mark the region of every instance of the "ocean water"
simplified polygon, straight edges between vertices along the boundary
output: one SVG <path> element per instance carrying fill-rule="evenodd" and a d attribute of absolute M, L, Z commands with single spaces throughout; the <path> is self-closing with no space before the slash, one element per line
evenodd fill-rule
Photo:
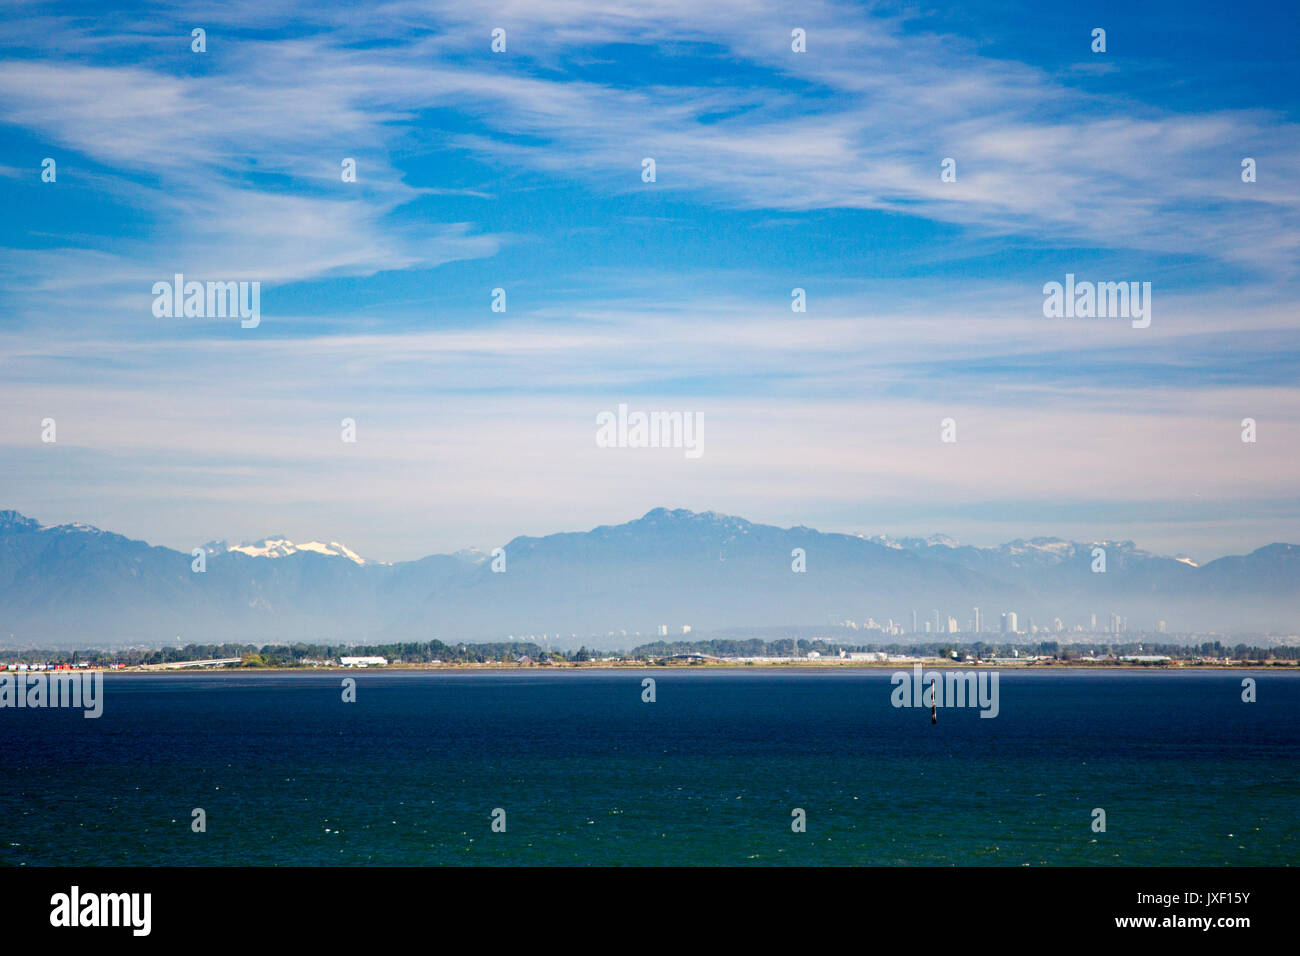
<path fill-rule="evenodd" d="M 889 670 L 650 669 L 633 671 L 356 672 L 357 702 L 342 702 L 340 673 L 286 673 L 106 677 L 104 716 L 93 721 L 74 711 L 0 709 L 0 865 L 888 865 L 1292 865 L 1300 859 L 1300 674 L 1293 671 L 1001 671 L 999 716 L 981 719 L 977 709 L 942 709 L 934 726 L 927 710 L 891 707 Z M 1242 677 L 1258 680 L 1258 703 L 1241 702 Z M 207 833 L 191 832 L 191 809 L 206 810 Z M 646 675 L 657 680 L 655 703 L 640 699 Z M 1092 832 L 1093 808 L 1106 810 L 1106 833 Z M 807 832 L 791 832 L 794 808 L 806 811 Z M 493 808 L 505 810 L 506 832 L 491 831 Z"/>

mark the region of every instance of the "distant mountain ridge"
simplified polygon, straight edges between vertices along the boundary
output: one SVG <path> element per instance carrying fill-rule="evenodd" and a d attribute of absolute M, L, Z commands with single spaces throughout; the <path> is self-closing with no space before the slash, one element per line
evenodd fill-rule
<path fill-rule="evenodd" d="M 986 630 L 997 631 L 1001 612 L 1014 611 L 1023 630 L 1032 618 L 1042 628 L 1059 616 L 1067 629 L 1095 614 L 1100 627 L 1115 612 L 1135 631 L 1165 620 L 1169 631 L 1294 633 L 1300 617 L 1300 546 L 1281 543 L 1197 565 L 1143 551 L 1129 541 L 1085 543 L 1040 537 L 979 549 L 943 536 L 894 539 L 756 524 L 732 515 L 657 508 L 630 522 L 538 537 L 517 537 L 504 546 L 505 572 L 494 571 L 491 556 L 472 549 L 393 564 L 370 562 L 338 542 L 297 544 L 279 536 L 235 546 L 220 541 L 204 544 L 206 571 L 194 573 L 191 555 L 80 524 L 47 527 L 14 511 L 0 511 L 0 645 L 74 647 L 185 642 L 357 642 L 415 640 L 488 640 L 546 634 L 558 646 L 629 647 L 667 625 L 670 633 L 774 625 L 810 625 L 892 619 L 904 625 L 954 617 L 962 627 L 979 605 Z M 1092 549 L 1106 549 L 1106 573 L 1092 573 Z M 806 572 L 795 573 L 796 549 L 803 549 Z"/>

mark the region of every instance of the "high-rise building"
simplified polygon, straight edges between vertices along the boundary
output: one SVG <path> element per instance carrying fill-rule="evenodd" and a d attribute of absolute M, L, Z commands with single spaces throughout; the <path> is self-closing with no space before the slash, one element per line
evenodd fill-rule
<path fill-rule="evenodd" d="M 1016 612 L 1007 612 L 1006 618 L 1007 628 L 1009 633 L 1018 633 L 1018 624 Z"/>
<path fill-rule="evenodd" d="M 982 632 L 982 625 L 980 609 L 977 605 L 973 609 L 973 625 L 974 631 L 977 635 Z"/>
<path fill-rule="evenodd" d="M 944 629 L 939 610 L 937 609 L 932 609 L 934 628 L 935 633 L 942 633 Z"/>
<path fill-rule="evenodd" d="M 918 630 L 917 611 L 913 608 L 911 618 L 911 632 L 915 634 Z"/>

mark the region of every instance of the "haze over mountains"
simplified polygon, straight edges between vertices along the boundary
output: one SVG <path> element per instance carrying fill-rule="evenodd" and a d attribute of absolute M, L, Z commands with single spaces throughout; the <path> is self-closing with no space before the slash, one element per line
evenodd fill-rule
<path fill-rule="evenodd" d="M 910 630 L 913 609 L 921 623 L 938 612 L 964 623 L 978 604 L 987 630 L 996 630 L 1001 612 L 1016 611 L 1022 631 L 1032 617 L 1041 628 L 1059 616 L 1068 629 L 1095 613 L 1100 627 L 1112 612 L 1127 618 L 1129 631 L 1150 630 L 1162 619 L 1170 632 L 1294 633 L 1300 616 L 1300 545 L 1276 544 L 1202 565 L 1143 552 L 1131 542 L 1105 542 L 1107 572 L 1092 572 L 1092 544 L 1042 537 L 977 549 L 940 536 L 897 540 L 755 524 L 733 516 L 660 508 L 625 524 L 539 537 L 517 537 L 505 546 L 505 572 L 493 572 L 491 556 L 472 550 L 392 564 L 369 562 L 337 542 L 296 544 L 279 536 L 237 546 L 215 541 L 204 546 L 206 571 L 194 573 L 191 555 L 79 524 L 47 527 L 14 511 L 0 511 L 0 646 L 69 648 L 185 642 L 283 642 L 376 643 L 411 640 L 475 641 L 548 635 L 555 646 L 626 648 L 655 639 L 662 623 L 676 636 L 687 623 L 697 632 L 728 628 L 813 625 L 892 618 Z M 806 553 L 806 573 L 791 571 L 796 547 Z"/>

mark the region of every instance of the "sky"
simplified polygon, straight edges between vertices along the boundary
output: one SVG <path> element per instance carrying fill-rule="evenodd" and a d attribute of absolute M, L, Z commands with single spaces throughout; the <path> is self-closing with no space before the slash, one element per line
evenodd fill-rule
<path fill-rule="evenodd" d="M 341 540 L 369 559 L 393 561 L 630 520 L 659 505 L 851 533 L 950 536 L 979 546 L 1034 535 L 1118 541 L 1201 560 L 1299 538 L 1300 125 L 1300 13 L 1292 2 L 1000 4 L 469 2 L 89 4 L 0 1 L 0 503 L 50 524 L 78 521 L 183 550 L 213 539 Z M 188 279 L 261 282 L 260 320 L 155 316 L 153 286 L 179 272 Z M 1078 280 L 1151 283 L 1151 322 L 1044 316 L 1044 284 Z M 596 417 L 621 405 L 701 416 L 704 450 L 598 447 Z M 1256 420 L 1256 442 L 1242 442 L 1242 419 Z"/>

